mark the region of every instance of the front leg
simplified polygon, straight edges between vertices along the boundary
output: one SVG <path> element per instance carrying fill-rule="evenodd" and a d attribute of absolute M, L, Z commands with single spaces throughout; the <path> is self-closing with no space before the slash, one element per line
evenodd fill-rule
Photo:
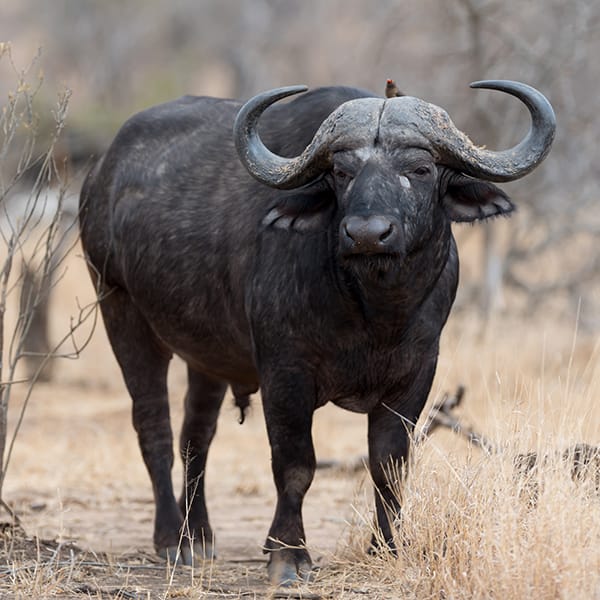
<path fill-rule="evenodd" d="M 378 535 L 374 533 L 371 540 L 371 551 L 377 551 L 383 544 L 395 553 L 395 545 L 393 531 L 393 521 L 399 517 L 401 508 L 400 497 L 401 482 L 397 480 L 405 472 L 409 451 L 409 426 L 399 417 L 394 414 L 386 407 L 379 405 L 369 414 L 368 427 L 369 455 L 369 464 L 371 476 L 375 489 L 376 524 Z"/>
<path fill-rule="evenodd" d="M 383 544 L 395 554 L 396 550 L 393 525 L 400 518 L 402 481 L 407 469 L 411 434 L 427 399 L 435 371 L 435 360 L 432 363 L 423 367 L 414 379 L 414 383 L 401 396 L 379 403 L 368 416 L 369 466 L 375 489 L 376 523 L 380 535 L 372 535 L 370 551 L 378 551 Z"/>
<path fill-rule="evenodd" d="M 272 456 L 272 469 L 277 492 L 277 503 L 274 517 L 265 546 L 265 552 L 270 552 L 268 570 L 270 581 L 278 585 L 288 585 L 293 582 L 308 579 L 312 565 L 311 558 L 305 547 L 306 541 L 302 516 L 303 499 L 313 480 L 316 463 L 311 431 L 315 399 L 315 389 L 313 381 L 305 373 L 279 370 L 275 377 L 265 378 L 261 386 L 264 412 Z"/>

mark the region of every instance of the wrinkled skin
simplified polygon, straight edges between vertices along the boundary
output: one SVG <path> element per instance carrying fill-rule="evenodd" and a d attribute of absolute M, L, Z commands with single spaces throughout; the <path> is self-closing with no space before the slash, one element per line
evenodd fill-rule
<path fill-rule="evenodd" d="M 377 524 L 387 545 L 393 549 L 393 523 L 401 508 L 387 475 L 407 460 L 410 431 L 425 404 L 435 371 L 440 334 L 454 300 L 458 277 L 458 260 L 450 220 L 469 221 L 512 211 L 510 200 L 492 184 L 466 177 L 438 164 L 426 149 L 388 144 L 384 136 L 358 148 L 338 150 L 333 157 L 333 168 L 299 190 L 274 190 L 252 179 L 238 160 L 232 141 L 232 123 L 241 104 L 233 101 L 188 97 L 141 112 L 124 125 L 109 150 L 89 174 L 82 191 L 81 237 L 98 291 L 107 332 L 133 402 L 133 421 L 153 486 L 156 508 L 154 543 L 158 553 L 174 560 L 186 512 L 194 542 L 179 558 L 185 563 L 215 555 L 204 495 L 204 467 L 227 384 L 240 397 L 261 389 L 278 501 L 265 547 L 270 552 L 269 573 L 272 582 L 282 584 L 307 577 L 311 567 L 301 513 L 303 500 L 313 478 L 316 460 L 310 431 L 314 410 L 328 402 L 368 415 L 369 464 L 374 484 Z M 323 88 L 267 110 L 259 126 L 266 145 L 282 156 L 299 155 L 326 116 L 345 100 L 368 95 L 351 88 Z M 176 502 L 171 477 L 173 455 L 166 382 L 168 363 L 175 352 L 188 363 L 189 383 L 179 448 L 186 460 L 188 486 Z"/>

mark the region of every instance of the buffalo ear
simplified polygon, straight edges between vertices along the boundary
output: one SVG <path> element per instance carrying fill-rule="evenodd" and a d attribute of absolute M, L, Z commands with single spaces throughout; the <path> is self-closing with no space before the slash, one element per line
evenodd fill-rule
<path fill-rule="evenodd" d="M 330 188 L 323 182 L 319 181 L 315 183 L 296 190 L 278 193 L 276 202 L 262 220 L 263 226 L 296 231 L 312 231 L 326 229 L 332 216 L 335 204 Z"/>
<path fill-rule="evenodd" d="M 442 203 L 450 219 L 457 222 L 472 222 L 476 220 L 482 220 L 501 215 L 509 215 L 515 208 L 509 197 L 499 188 L 489 182 L 469 177 L 457 172 L 451 176 L 446 185 L 446 190 L 442 197 Z"/>

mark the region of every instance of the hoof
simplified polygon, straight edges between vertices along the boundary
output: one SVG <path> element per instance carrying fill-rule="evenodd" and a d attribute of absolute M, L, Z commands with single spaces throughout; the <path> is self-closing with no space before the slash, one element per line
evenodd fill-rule
<path fill-rule="evenodd" d="M 199 567 L 204 561 L 213 560 L 216 556 L 215 550 L 213 545 L 209 543 L 205 543 L 195 542 L 192 548 L 188 539 L 183 539 L 180 546 L 169 546 L 165 548 L 161 548 L 157 549 L 158 556 L 166 560 L 169 564 L 178 566 L 182 565 Z"/>
<path fill-rule="evenodd" d="M 311 561 L 304 556 L 299 557 L 286 550 L 271 551 L 269 562 L 267 567 L 269 580 L 273 585 L 285 587 L 300 583 L 308 583 L 314 579 L 314 574 Z"/>
<path fill-rule="evenodd" d="M 390 539 L 384 542 L 380 538 L 373 535 L 369 546 L 367 550 L 367 553 L 372 556 L 385 554 L 388 553 L 397 558 L 398 554 L 396 545 L 394 540 Z"/>

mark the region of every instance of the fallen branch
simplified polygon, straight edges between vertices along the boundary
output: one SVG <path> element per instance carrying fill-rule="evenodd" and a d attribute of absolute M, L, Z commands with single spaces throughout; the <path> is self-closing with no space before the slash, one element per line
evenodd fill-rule
<path fill-rule="evenodd" d="M 453 412 L 462 402 L 465 392 L 464 386 L 459 385 L 454 395 L 445 393 L 440 400 L 434 403 L 427 416 L 423 425 L 414 437 L 414 445 L 422 444 L 438 427 L 444 427 L 463 437 L 472 445 L 479 448 L 488 455 L 502 454 L 502 449 L 487 439 L 484 435 L 465 425 L 461 421 Z M 570 467 L 572 479 L 577 482 L 585 480 L 593 481 L 596 490 L 600 492 L 600 447 L 584 443 L 578 443 L 568 448 L 555 457 Z M 549 463 L 551 456 L 547 455 L 540 455 L 536 452 L 531 452 L 515 455 L 514 460 L 515 472 L 521 476 L 532 476 L 539 467 Z M 348 472 L 356 472 L 364 469 L 368 464 L 368 457 L 362 456 L 349 462 L 333 460 L 322 460 L 317 462 L 317 469 L 336 469 Z"/>
<path fill-rule="evenodd" d="M 415 445 L 421 443 L 438 427 L 445 427 L 466 438 L 468 442 L 480 448 L 487 453 L 491 454 L 499 451 L 494 445 L 481 434 L 475 432 L 472 428 L 465 426 L 460 422 L 459 418 L 452 414 L 452 411 L 460 405 L 463 399 L 465 391 L 464 386 L 459 385 L 454 395 L 446 393 L 443 395 L 442 399 L 434 404 L 428 414 L 425 422 L 414 438 Z"/>

